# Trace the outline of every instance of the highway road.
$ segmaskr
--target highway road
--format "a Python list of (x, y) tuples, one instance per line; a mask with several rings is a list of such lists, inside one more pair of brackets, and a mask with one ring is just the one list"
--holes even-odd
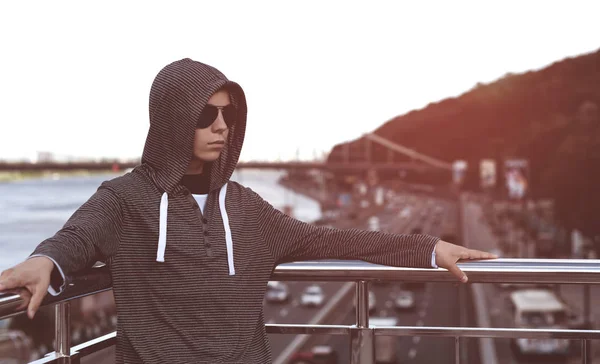
[[(265, 317), (266, 323), (290, 323), (305, 324), (309, 322), (319, 310), (319, 308), (306, 308), (299, 305), (300, 296), (305, 287), (314, 283), (312, 282), (287, 282), (292, 297), (290, 303), (281, 305), (267, 303), (265, 307)], [(377, 215), (378, 221), (376, 224), (380, 226), (391, 226), (393, 223), (397, 225), (394, 231), (407, 231), (410, 227), (411, 219), (406, 219), (398, 220), (396, 214), (385, 213)], [(295, 335), (289, 335), (269, 334), (269, 338), (274, 359), (278, 357), (279, 355), (286, 347), (294, 339)], [(337, 282), (317, 282), (318, 285), (322, 287), (325, 295), (325, 302), (341, 289), (343, 283)], [(368, 219), (357, 221), (356, 228), (367, 229), (374, 227), (370, 224)], [(411, 216), (416, 219), (416, 213)]]
[[(376, 297), (376, 309), (370, 316), (398, 318), (399, 325), (418, 326), (447, 326), (476, 325), (473, 318), (466, 312), (473, 312), (472, 303), (462, 291), (466, 292), (467, 286), (458, 288), (458, 284), (446, 283), (427, 283), (423, 288), (414, 290), (416, 307), (413, 311), (399, 312), (394, 309), (394, 301), (398, 293), (403, 287), (402, 282), (390, 282), (386, 284), (370, 285)], [(448, 229), (453, 230), (458, 220), (458, 208), (455, 203), (442, 200), (434, 200), (434, 205), (440, 205), (443, 209), (442, 219), (437, 220), (422, 201), (414, 210), (410, 218), (403, 222), (394, 211), (387, 211), (380, 218), (382, 231), (401, 233), (409, 233), (415, 228), (420, 228), (424, 233), (439, 236), (449, 233)], [(397, 358), (399, 363), (454, 363), (454, 338), (412, 337), (398, 337)], [(314, 335), (300, 351), (309, 351), (314, 345), (329, 345), (338, 353), (338, 363), (349, 363), (349, 338), (345, 336), (331, 335)], [(350, 325), (355, 324), (355, 312), (353, 303), (350, 302), (338, 309), (338, 314), (326, 323), (331, 324), (339, 324)], [(462, 339), (463, 358), (470, 364), (479, 363), (479, 356), (475, 339)], [(424, 218), (420, 217), (423, 207), (427, 210)], [(466, 302), (461, 309), (460, 305), (462, 301)]]
[[(499, 245), (497, 237), (493, 234), (488, 225), (483, 222), (481, 205), (473, 202), (468, 202), (465, 207), (464, 215), (467, 222), (468, 235), (472, 244), (472, 248), (487, 250), (497, 249)], [(507, 305), (507, 301), (511, 290), (502, 288), (498, 285), (484, 284), (483, 289), (485, 295), (492, 326), (497, 327), (512, 327), (514, 321)], [(565, 361), (558, 358), (516, 358), (510, 347), (510, 339), (494, 339), (498, 363), (507, 364), (550, 363), (565, 363)], [(568, 302), (581, 312), (582, 299), (581, 286), (563, 285), (558, 290), (559, 294)], [(571, 348), (571, 357), (566, 362), (570, 364), (580, 363), (580, 341), (573, 341)], [(600, 309), (593, 303), (600, 301), (600, 290), (596, 287), (592, 287), (592, 313), (596, 315), (600, 314)], [(596, 341), (592, 341), (594, 363), (600, 363), (600, 344)]]

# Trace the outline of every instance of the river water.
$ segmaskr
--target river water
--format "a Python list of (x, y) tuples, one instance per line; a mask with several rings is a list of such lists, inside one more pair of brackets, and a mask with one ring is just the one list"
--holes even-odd
[[(0, 183), (0, 271), (18, 263), (28, 256), (39, 243), (59, 230), (76, 209), (88, 199), (102, 182), (118, 176), (120, 174), (98, 174), (90, 176), (64, 177), (56, 174), (48, 177), (21, 181)], [(305, 221), (313, 221), (320, 218), (320, 208), (317, 202), (282, 187), (277, 182), (284, 172), (264, 170), (235, 171), (232, 179), (252, 189), (275, 207), (280, 209), (285, 205), (293, 205), (295, 218)]]

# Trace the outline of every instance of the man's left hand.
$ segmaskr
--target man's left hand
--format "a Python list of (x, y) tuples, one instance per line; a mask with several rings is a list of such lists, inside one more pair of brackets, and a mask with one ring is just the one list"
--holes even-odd
[(465, 283), (468, 281), (468, 277), (458, 267), (456, 263), (460, 260), (479, 259), (491, 259), (498, 258), (496, 255), (478, 250), (469, 249), (440, 240), (436, 244), (435, 249), (436, 263), (439, 267), (447, 269), (451, 273), (455, 275), (461, 282)]

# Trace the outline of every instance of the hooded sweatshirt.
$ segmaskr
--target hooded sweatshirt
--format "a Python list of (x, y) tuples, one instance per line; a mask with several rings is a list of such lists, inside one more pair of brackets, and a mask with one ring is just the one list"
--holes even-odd
[[(106, 262), (110, 269), (118, 315), (116, 363), (272, 363), (263, 312), (263, 299), (272, 270), (282, 262), (328, 259), (359, 260), (385, 265), (430, 268), (433, 251), (438, 238), (426, 235), (402, 235), (353, 229), (343, 230), (316, 226), (296, 220), (279, 211), (250, 189), (229, 180), (236, 166), (244, 140), (247, 110), (243, 89), (212, 67), (186, 58), (168, 65), (160, 71), (152, 85), (149, 104), (150, 126), (140, 165), (131, 172), (101, 184), (97, 192), (73, 214), (61, 230), (38, 246), (32, 254), (50, 257), (64, 276), (69, 276), (100, 261)], [(230, 128), (227, 142), (218, 159), (210, 165), (210, 189), (202, 212), (190, 191), (180, 183), (191, 160), (196, 122), (211, 95), (221, 88), (227, 89), (238, 112), (237, 122)]]

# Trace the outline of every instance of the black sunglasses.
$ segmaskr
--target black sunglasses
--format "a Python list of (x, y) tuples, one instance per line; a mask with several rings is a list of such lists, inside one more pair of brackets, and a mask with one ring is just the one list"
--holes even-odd
[(218, 106), (207, 104), (204, 108), (201, 114), (198, 119), (197, 123), (196, 128), (201, 129), (207, 128), (212, 125), (217, 118), (220, 110), (224, 120), (228, 128), (230, 128), (235, 124), (237, 113), (235, 107), (231, 104), (224, 106)]

